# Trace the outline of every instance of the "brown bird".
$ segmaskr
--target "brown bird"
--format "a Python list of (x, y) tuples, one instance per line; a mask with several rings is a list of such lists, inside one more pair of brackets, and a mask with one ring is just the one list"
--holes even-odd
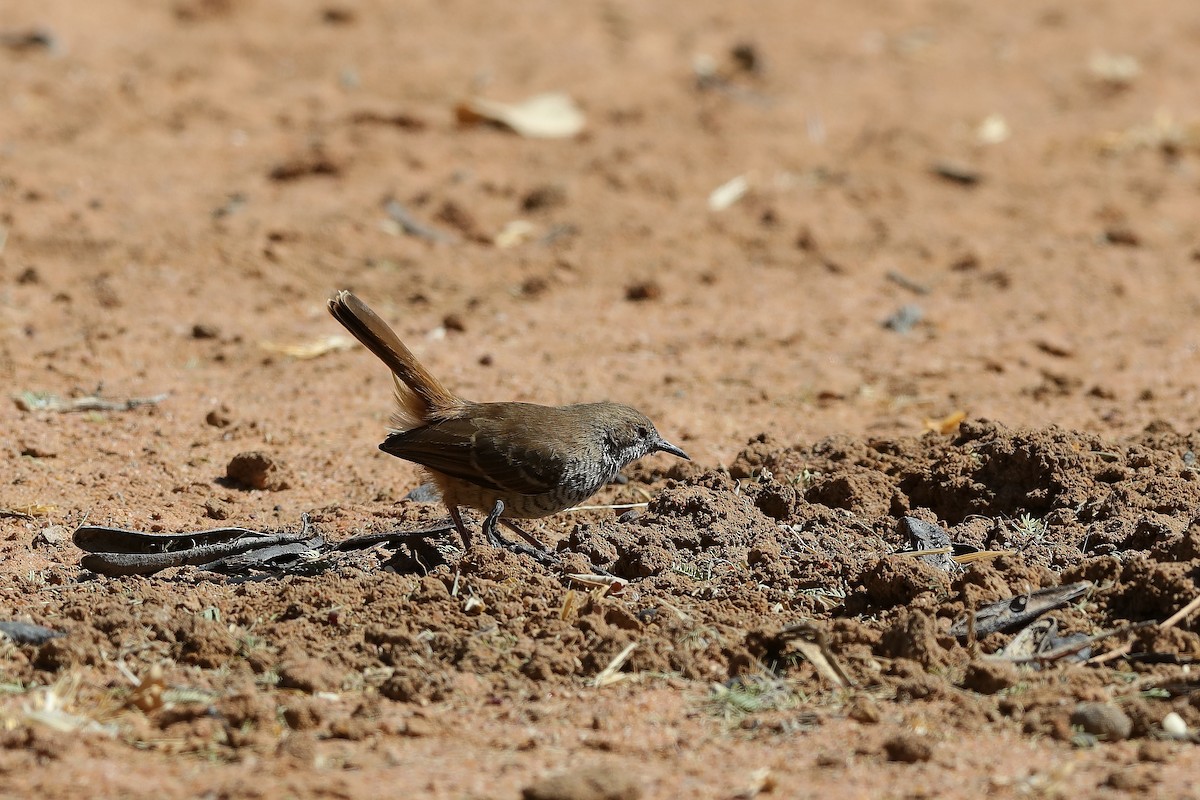
[(484, 531), (492, 540), (496, 518), (537, 546), (536, 541), (510, 520), (540, 518), (580, 504), (617, 476), (623, 466), (659, 450), (688, 460), (685, 451), (663, 439), (647, 416), (629, 406), (606, 402), (553, 407), (519, 402), (476, 403), (457, 397), (421, 365), (396, 334), (376, 313), (349, 291), (341, 291), (329, 301), (330, 312), (350, 333), (388, 366), (394, 376), (396, 407), (391, 419), (391, 432), (379, 447), (384, 452), (424, 466), (438, 488), (453, 521), (467, 548), (472, 542), (459, 510), (462, 505), (489, 514)]

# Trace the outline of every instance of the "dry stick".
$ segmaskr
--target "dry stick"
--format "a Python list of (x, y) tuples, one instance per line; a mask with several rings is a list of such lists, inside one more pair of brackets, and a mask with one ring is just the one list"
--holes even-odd
[(952, 552), (953, 548), (949, 546), (945, 547), (919, 550), (899, 551), (894, 554), (902, 556), (921, 557), (931, 555), (935, 555), (948, 554)]
[(592, 505), (581, 505), (565, 509), (565, 513), (571, 513), (584, 511), (603, 510), (617, 510), (621, 509), (625, 510), (637, 508), (644, 508), (648, 506), (649, 502), (643, 502), (639, 503), (606, 504)]
[(593, 680), (593, 687), (599, 688), (610, 684), (620, 680), (619, 671), (632, 654), (637, 646), (638, 642), (631, 642), (614, 657), (610, 662)]
[(1042, 653), (1026, 657), (1007, 659), (1003, 659), (1015, 664), (1027, 664), (1034, 663), (1047, 664), (1075, 654), (1095, 643), (1105, 639), (1127, 634), (1148, 626), (1154, 623), (1145, 622), (1128, 625), (1104, 631), (1081, 640), (1057, 647)]
[(1000, 550), (996, 551), (980, 551), (950, 557), (956, 563), (962, 565), (992, 558), (998, 558), (1004, 556), (1013, 555), (1017, 551), (1009, 550)]
[(1161, 624), (1160, 627), (1165, 630), (1173, 627), (1176, 625), (1200, 607), (1200, 596), (1198, 596)]
[[(1159, 630), (1165, 630), (1172, 628), (1195, 611), (1200, 608), (1200, 595), (1191, 601), (1166, 620), (1159, 624)], [(1125, 655), (1131, 651), (1133, 642), (1127, 642), (1123, 645), (1089, 660), (1087, 664), (1103, 664)]]

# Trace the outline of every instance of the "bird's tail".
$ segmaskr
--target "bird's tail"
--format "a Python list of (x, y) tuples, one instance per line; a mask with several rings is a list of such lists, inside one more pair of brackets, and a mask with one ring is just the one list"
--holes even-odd
[(428, 421), (443, 412), (460, 407), (465, 403), (452, 393), (422, 365), (387, 323), (352, 293), (342, 290), (329, 300), (328, 307), (333, 317), (340, 323), (361, 343), (387, 365), (396, 379), (396, 397), (399, 407), (393, 421), (401, 428), (410, 428)]

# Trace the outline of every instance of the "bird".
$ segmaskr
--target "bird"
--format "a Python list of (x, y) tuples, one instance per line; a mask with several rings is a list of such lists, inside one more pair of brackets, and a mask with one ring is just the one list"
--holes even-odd
[(647, 415), (629, 406), (609, 401), (553, 406), (521, 402), (472, 402), (454, 394), (416, 359), (392, 328), (365, 303), (349, 291), (340, 290), (327, 302), (331, 315), (392, 371), (395, 402), (388, 433), (379, 450), (423, 467), (438, 490), (466, 550), (472, 546), (472, 537), (462, 519), (463, 506), (488, 515), (482, 530), (492, 543), (496, 543), (495, 524), (497, 520), (540, 549), (540, 544), (512, 520), (542, 518), (580, 504), (614, 479), (625, 466), (651, 453), (662, 452), (690, 461), (685, 451), (663, 438)]

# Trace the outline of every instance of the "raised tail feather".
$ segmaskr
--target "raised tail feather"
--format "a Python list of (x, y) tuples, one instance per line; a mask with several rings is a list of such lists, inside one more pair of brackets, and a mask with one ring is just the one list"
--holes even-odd
[(340, 323), (361, 343), (387, 365), (397, 379), (397, 399), (401, 406), (397, 414), (397, 420), (414, 425), (429, 421), (429, 417), (463, 405), (463, 401), (454, 395), (420, 364), (412, 353), (391, 328), (373, 311), (352, 293), (342, 290), (329, 300), (328, 306), (333, 317)]

